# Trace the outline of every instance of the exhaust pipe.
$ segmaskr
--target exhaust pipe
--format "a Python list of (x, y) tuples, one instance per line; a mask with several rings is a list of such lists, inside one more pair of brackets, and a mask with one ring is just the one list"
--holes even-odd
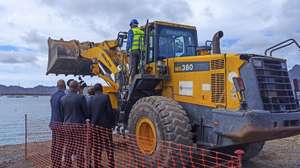
[(213, 54), (219, 54), (221, 53), (220, 44), (220, 40), (223, 36), (223, 31), (217, 31), (219, 32), (215, 33), (212, 40)]

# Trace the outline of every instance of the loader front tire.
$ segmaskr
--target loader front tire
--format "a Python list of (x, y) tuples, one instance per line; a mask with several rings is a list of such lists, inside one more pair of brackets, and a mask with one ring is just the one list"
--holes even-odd
[(161, 143), (169, 141), (179, 144), (192, 145), (192, 139), (191, 124), (186, 112), (183, 109), (177, 102), (169, 98), (164, 97), (160, 96), (151, 96), (139, 99), (134, 105), (131, 110), (128, 123), (128, 129), (130, 134), (134, 134), (136, 139), (137, 146), (139, 150), (142, 155), (150, 160), (154, 161), (158, 159), (161, 160), (168, 161), (170, 155), (173, 147), (169, 146), (167, 147)]

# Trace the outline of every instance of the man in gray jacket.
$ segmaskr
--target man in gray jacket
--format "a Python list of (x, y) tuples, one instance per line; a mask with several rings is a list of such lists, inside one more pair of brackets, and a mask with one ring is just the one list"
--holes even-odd
[(62, 97), (61, 102), (61, 110), (63, 114), (64, 118), (63, 123), (64, 121), (64, 130), (66, 139), (65, 160), (65, 167), (68, 168), (72, 167), (72, 160), (71, 158), (73, 154), (76, 154), (77, 167), (82, 168), (84, 167), (84, 146), (85, 148), (84, 139), (85, 135), (84, 134), (84, 124), (88, 114), (87, 104), (86, 100), (84, 96), (78, 94), (79, 86), (78, 82), (74, 80), (70, 84), (70, 92), (66, 96)]

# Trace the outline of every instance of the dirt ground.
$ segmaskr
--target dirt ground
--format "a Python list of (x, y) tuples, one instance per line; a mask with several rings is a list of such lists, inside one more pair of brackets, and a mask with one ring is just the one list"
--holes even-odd
[(33, 166), (33, 164), (29, 161), (25, 161), (24, 158), (24, 145), (8, 145), (4, 146), (0, 146), (0, 168), (32, 168)]
[[(267, 142), (260, 154), (254, 158), (250, 161), (243, 163), (243, 167), (248, 168), (283, 168), (281, 167), (288, 168), (300, 168), (300, 136), (295, 136), (297, 137), (292, 137), (279, 140), (275, 140)], [(0, 168), (34, 168), (33, 164), (29, 161), (24, 161), (24, 145), (9, 145), (5, 146), (0, 146)], [(35, 144), (35, 146), (39, 146), (44, 144)]]
[(259, 155), (248, 162), (243, 164), (243, 167), (248, 168), (300, 168), (300, 135), (298, 136), (292, 137), (278, 140), (268, 141)]

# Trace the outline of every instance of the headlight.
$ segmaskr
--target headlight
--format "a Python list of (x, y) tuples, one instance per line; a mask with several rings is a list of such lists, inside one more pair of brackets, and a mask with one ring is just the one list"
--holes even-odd
[(263, 63), (262, 60), (253, 60), (253, 64), (255, 67), (259, 67), (259, 68), (263, 67)]
[(283, 69), (287, 69), (287, 66), (285, 62), (282, 62), (281, 65), (282, 70)]

